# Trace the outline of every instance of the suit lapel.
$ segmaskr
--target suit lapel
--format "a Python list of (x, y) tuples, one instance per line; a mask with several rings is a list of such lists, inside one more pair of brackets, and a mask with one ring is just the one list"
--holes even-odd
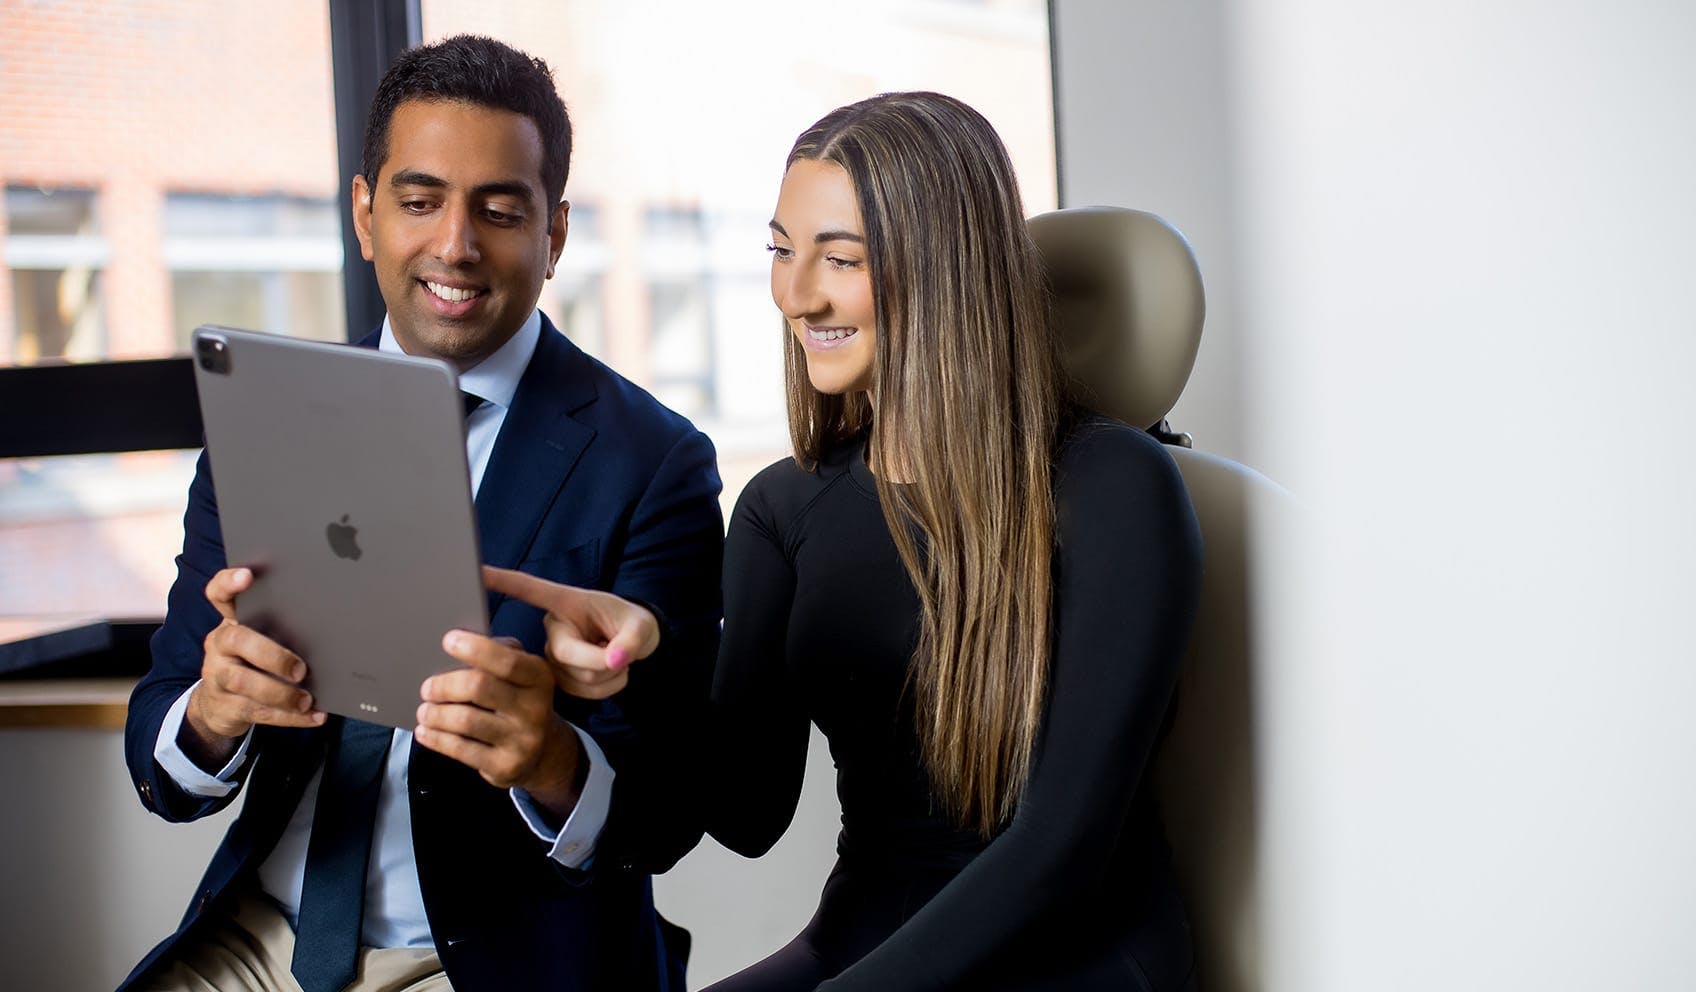
[[(520, 383), (499, 434), (477, 496), (476, 509), (484, 562), (511, 569), (521, 562), (541, 522), (563, 484), (596, 432), (570, 415), (597, 398), (586, 358), (543, 317), (539, 343)], [(491, 595), (491, 613), (498, 600)]]

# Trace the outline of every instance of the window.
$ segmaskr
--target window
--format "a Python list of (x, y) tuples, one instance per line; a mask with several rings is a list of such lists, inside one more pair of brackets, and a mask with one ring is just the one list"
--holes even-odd
[(173, 192), (166, 199), (163, 254), (171, 275), (172, 322), (177, 350), (186, 350), (194, 327), (208, 323), (330, 340), (347, 340), (341, 276), (343, 259), (338, 208), (333, 199), (278, 196), (224, 196)]
[[(211, 322), (342, 336), (339, 227), (328, 13), (326, 4), (274, 5), (185, 0), (126, 12), (117, 4), (17, 4), (6, 7), (0, 49), (9, 112), (0, 117), (0, 180), (5, 196), (0, 258), (0, 365), (162, 356), (181, 351), (194, 324)], [(0, 615), (161, 613), (181, 536), (180, 523), (194, 452), (142, 452), (110, 455), (0, 460)]]
[(567, 245), (553, 278), (544, 285), (539, 305), (565, 335), (588, 353), (605, 358), (608, 346), (602, 305), (608, 255), (604, 238), (601, 215), (594, 205), (573, 201), (568, 214), (568, 234)]
[(108, 255), (108, 246), (99, 229), (94, 191), (85, 189), (60, 189), (8, 186), (5, 192), (5, 267), (10, 270), (12, 332), (0, 346), (0, 358), (22, 366), (52, 359), (93, 359), (105, 354), (100, 274)]
[(713, 360), (714, 319), (711, 310), (709, 275), (711, 264), (704, 215), (694, 207), (649, 207), (642, 216), (642, 274), (647, 285), (648, 372), (655, 395), (666, 404), (696, 419), (716, 412)]

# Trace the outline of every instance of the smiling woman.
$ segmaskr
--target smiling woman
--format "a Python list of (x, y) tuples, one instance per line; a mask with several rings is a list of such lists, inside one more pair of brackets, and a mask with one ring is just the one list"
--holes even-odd
[[(724, 635), (714, 689), (717, 785), (709, 833), (744, 856), (760, 856), (786, 831), (799, 796), (798, 761), (810, 720), (829, 737), (843, 813), (837, 863), (812, 921), (783, 949), (714, 987), (721, 992), (978, 988), (1188, 989), (1193, 971), (1186, 924), (1142, 771), (1169, 705), (1197, 591), (1199, 543), (1193, 514), (1169, 457), (1142, 432), (1086, 417), (1063, 402), (1044, 287), (1010, 159), (990, 123), (962, 101), (931, 92), (888, 93), (833, 111), (798, 137), (789, 156), (773, 225), (772, 294), (791, 331), (785, 340), (793, 458), (768, 467), (741, 494), (726, 542)], [(1152, 590), (1146, 598), (1107, 593), (1129, 583)]]
[(808, 379), (820, 393), (841, 394), (870, 389), (875, 358), (877, 323), (862, 224), (848, 173), (830, 162), (798, 161), (785, 173), (771, 230), (773, 236), (771, 282), (772, 296), (784, 316), (789, 331), (805, 351)]
[[(743, 857), (760, 857), (790, 829), (799, 799), (811, 723), (828, 737), (842, 811), (836, 860), (812, 921), (782, 949), (712, 987), (720, 992), (964, 989), (1193, 990), (1192, 950), (1157, 811), (1141, 775), (1167, 717), (1199, 590), (1200, 548), (1195, 518), (1171, 457), (1145, 432), (1084, 414), (1063, 401), (1044, 283), (1007, 152), (987, 119), (959, 100), (931, 92), (896, 92), (836, 109), (804, 132), (791, 149), (771, 226), (771, 296), (783, 314), (793, 456), (766, 467), (741, 492), (726, 540), (723, 579), (725, 615), (706, 752), (708, 832)], [(617, 627), (583, 605), (548, 643), (550, 658), (567, 668), (598, 657)], [(555, 586), (556, 605), (585, 595)]]

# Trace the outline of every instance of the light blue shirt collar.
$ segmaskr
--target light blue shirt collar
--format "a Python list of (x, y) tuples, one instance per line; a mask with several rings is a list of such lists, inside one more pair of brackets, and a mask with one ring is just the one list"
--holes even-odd
[[(458, 378), (460, 389), (480, 397), (504, 410), (510, 407), (523, 374), (533, 355), (540, 338), (541, 320), (540, 310), (533, 310), (528, 318), (506, 343), (476, 366), (461, 373)], [(391, 353), (404, 353), (393, 333), (389, 318), (385, 314), (378, 350)]]

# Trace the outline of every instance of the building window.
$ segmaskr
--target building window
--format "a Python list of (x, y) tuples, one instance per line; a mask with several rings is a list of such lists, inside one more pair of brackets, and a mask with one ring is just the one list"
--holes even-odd
[(696, 207), (652, 206), (642, 213), (643, 273), (647, 287), (648, 371), (652, 390), (662, 402), (697, 420), (716, 414), (713, 366), (713, 325), (708, 272), (710, 266), (705, 215)]
[(649, 323), (652, 335), (650, 346), (650, 375), (654, 394), (665, 404), (696, 419), (716, 413), (713, 367), (713, 327), (710, 314), (708, 285), (704, 276), (679, 278), (649, 277)]
[(196, 193), (172, 193), (166, 197), (164, 217), (164, 261), (170, 272), (172, 324), (178, 349), (186, 351), (194, 327), (209, 324), (268, 331), (324, 340), (347, 339), (341, 275), (342, 260), (338, 208), (333, 200), (286, 196), (224, 196)]
[(602, 231), (602, 214), (595, 204), (567, 197), (572, 200), (568, 215), (568, 241), (553, 278), (545, 284), (538, 305), (560, 331), (586, 352), (604, 360), (608, 359), (603, 306), (603, 280), (607, 270), (608, 254)]
[(9, 340), (0, 342), (0, 360), (26, 365), (54, 359), (96, 360), (105, 354), (104, 327), (100, 275), (109, 255), (106, 240), (100, 233), (94, 191), (86, 189), (54, 189), (8, 186), (5, 192), (6, 233), (4, 258), (9, 271), (13, 326)]

